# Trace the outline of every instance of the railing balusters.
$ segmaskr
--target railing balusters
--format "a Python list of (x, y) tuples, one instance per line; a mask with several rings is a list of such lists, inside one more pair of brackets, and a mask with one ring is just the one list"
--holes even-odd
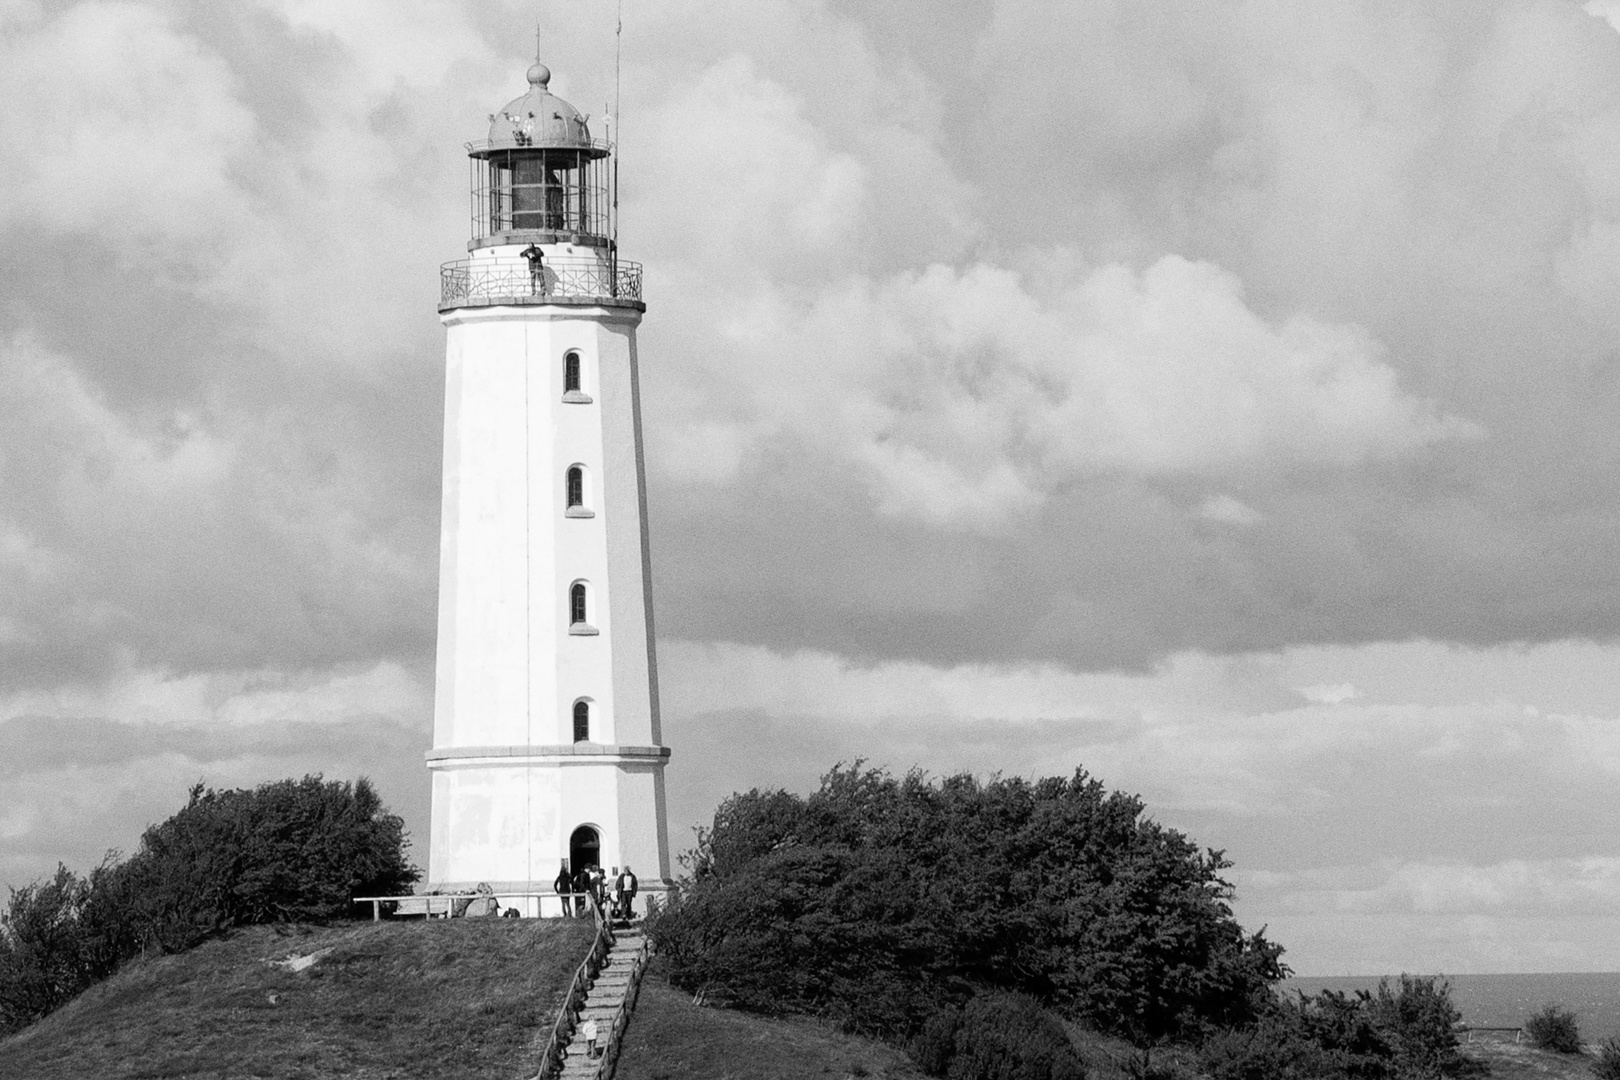
[(618, 260), (602, 260), (586, 257), (558, 257), (545, 259), (538, 275), (523, 258), (491, 257), (459, 260), (441, 266), (441, 305), (453, 305), (460, 302), (496, 302), (504, 298), (555, 297), (641, 300), (642, 295), (642, 268), (640, 264)]

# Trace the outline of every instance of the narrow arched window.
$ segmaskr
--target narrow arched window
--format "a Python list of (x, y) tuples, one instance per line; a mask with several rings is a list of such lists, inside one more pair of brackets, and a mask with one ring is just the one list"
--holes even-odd
[(590, 741), (589, 704), (582, 700), (575, 703), (573, 707), (573, 738), (575, 742)]
[(566, 474), (567, 504), (569, 508), (584, 506), (584, 478), (583, 469), (577, 465), (568, 469)]
[(586, 586), (582, 583), (576, 583), (571, 587), (570, 603), (571, 607), (570, 620), (572, 624), (583, 624), (587, 622), (587, 593)]
[(569, 351), (564, 358), (564, 393), (581, 393), (581, 361), (578, 352)]

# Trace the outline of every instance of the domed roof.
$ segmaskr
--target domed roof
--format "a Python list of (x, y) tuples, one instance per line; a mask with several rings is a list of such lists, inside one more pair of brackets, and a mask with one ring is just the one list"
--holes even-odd
[(526, 73), (530, 87), (527, 93), (511, 102), (490, 118), (489, 149), (521, 147), (573, 148), (590, 149), (591, 141), (586, 118), (568, 102), (548, 92), (550, 70), (537, 61)]

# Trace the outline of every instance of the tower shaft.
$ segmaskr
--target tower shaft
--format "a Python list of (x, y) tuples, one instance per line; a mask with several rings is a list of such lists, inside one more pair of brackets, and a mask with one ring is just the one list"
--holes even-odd
[[(538, 63), (530, 72), (531, 92), (495, 118), (490, 142), (470, 147), (475, 164), (475, 226), (470, 258), (444, 267), (440, 313), (447, 330), (443, 503), (432, 781), (429, 885), (448, 892), (488, 884), (499, 894), (548, 891), (562, 863), (634, 868), (644, 894), (667, 888), (669, 865), (663, 776), (666, 759), (659, 720), (636, 342), (642, 312), (639, 266), (620, 262), (609, 238), (593, 233), (588, 175), (609, 152), (591, 141), (577, 112), (544, 90), (549, 73)], [(558, 911), (525, 900), (513, 905), (534, 914)], [(537, 114), (555, 120), (550, 129), (533, 124)]]

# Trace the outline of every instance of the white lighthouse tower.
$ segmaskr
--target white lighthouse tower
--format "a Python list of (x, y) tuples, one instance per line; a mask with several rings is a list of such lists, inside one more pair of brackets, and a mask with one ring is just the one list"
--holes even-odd
[[(584, 115), (548, 90), (550, 71), (538, 61), (528, 72), (529, 91), (492, 116), (487, 141), (468, 144), (472, 175), (471, 256), (443, 267), (440, 312), (447, 334), (442, 527), (434, 743), (427, 756), (433, 784), (428, 887), (455, 892), (488, 883), (497, 894), (547, 891), (560, 866), (632, 867), (646, 896), (668, 886), (664, 769), (669, 753), (660, 736), (635, 332), (643, 312), (640, 266), (617, 259), (609, 143), (591, 138)], [(513, 906), (538, 914), (542, 906), (513, 899)]]

